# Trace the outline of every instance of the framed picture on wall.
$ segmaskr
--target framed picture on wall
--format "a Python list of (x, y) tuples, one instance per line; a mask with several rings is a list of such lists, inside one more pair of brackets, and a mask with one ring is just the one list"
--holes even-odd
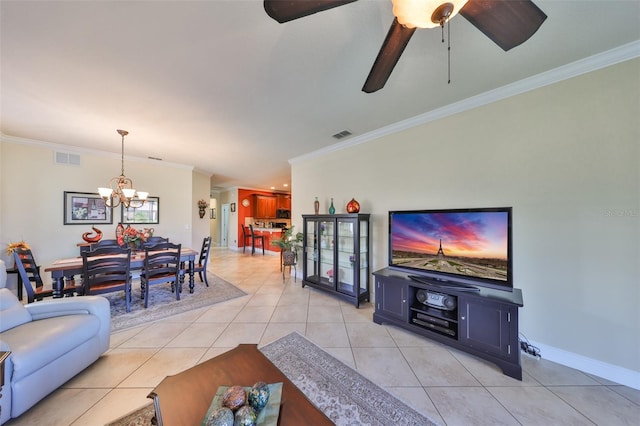
[(236, 210), (236, 203), (231, 203), (230, 206), (230, 210), (231, 212), (235, 212)]
[(143, 205), (139, 207), (130, 207), (126, 208), (122, 205), (122, 213), (121, 222), (124, 224), (159, 224), (159, 197), (153, 197), (149, 196)]
[(112, 209), (106, 206), (105, 201), (96, 193), (89, 193), (64, 191), (64, 225), (79, 225), (112, 224)]

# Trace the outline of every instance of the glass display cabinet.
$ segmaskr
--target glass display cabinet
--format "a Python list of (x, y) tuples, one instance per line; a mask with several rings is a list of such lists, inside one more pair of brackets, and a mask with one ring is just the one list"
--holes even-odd
[(345, 300), (352, 302), (358, 308), (361, 301), (370, 301), (370, 241), (369, 237), (370, 221), (370, 214), (336, 214), (332, 215), (303, 215), (303, 275), (302, 286), (308, 285), (312, 287), (330, 292)]

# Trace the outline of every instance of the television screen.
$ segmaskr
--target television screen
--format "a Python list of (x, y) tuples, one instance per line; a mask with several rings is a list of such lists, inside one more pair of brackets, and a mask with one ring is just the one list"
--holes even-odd
[(431, 277), (443, 282), (478, 285), (507, 290), (512, 289), (511, 207), (497, 208), (404, 211), (389, 211), (389, 266)]

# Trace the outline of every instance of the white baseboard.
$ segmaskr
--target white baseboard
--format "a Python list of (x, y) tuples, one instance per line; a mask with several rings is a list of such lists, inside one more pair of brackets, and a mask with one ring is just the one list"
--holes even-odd
[(640, 390), (640, 372), (600, 361), (540, 343), (531, 341), (529, 343), (539, 348), (543, 358), (605, 379), (636, 389)]

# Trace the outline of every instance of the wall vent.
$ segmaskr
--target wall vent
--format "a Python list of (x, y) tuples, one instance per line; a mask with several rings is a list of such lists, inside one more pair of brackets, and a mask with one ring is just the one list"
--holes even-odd
[(331, 136), (334, 138), (338, 140), (349, 136), (353, 133), (348, 130), (344, 130), (342, 131), (337, 133)]
[(81, 165), (81, 159), (80, 155), (71, 153), (59, 152), (55, 152), (55, 163), (58, 164), (77, 165), (77, 166)]

